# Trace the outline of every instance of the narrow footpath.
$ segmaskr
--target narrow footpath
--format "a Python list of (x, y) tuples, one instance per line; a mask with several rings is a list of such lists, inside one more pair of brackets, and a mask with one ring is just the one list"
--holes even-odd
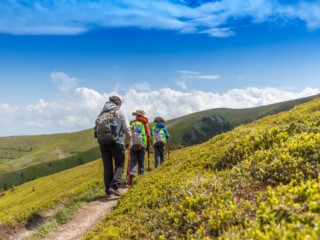
[[(104, 216), (111, 212), (113, 208), (117, 203), (118, 197), (114, 196), (108, 197), (110, 198), (105, 197), (101, 199), (94, 201), (90, 202), (81, 208), (76, 212), (71, 220), (64, 224), (44, 238), (46, 240), (76, 240), (80, 239), (85, 236), (88, 231), (94, 229), (94, 228)], [(29, 230), (26, 228), (21, 230), (15, 234), (9, 237), (8, 239), (21, 240), (31, 236), (34, 230)], [(125, 188), (120, 188), (120, 193), (124, 193), (129, 189)]]

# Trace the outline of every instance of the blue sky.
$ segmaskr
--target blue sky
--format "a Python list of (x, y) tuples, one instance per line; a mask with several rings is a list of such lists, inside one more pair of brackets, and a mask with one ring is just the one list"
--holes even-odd
[(254, 107), (307, 96), (319, 93), (320, 61), (320, 1), (230, 0), (213, 1), (205, 0), (152, 0), (91, 1), (69, 0), (53, 1), (1, 0), (0, 8), (0, 136), (46, 134), (76, 131), (91, 128), (96, 117), (109, 95), (114, 94), (121, 96), (124, 102), (123, 107), (130, 120), (132, 110), (143, 108), (151, 120), (158, 115), (171, 119), (198, 111), (220, 107), (239, 108)]

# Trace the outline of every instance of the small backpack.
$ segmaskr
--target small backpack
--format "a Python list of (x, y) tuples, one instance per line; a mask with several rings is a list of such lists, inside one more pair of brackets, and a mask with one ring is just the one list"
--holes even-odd
[(96, 120), (96, 127), (95, 127), (97, 139), (99, 144), (105, 145), (109, 145), (115, 143), (119, 136), (118, 133), (120, 132), (116, 130), (118, 130), (115, 111), (111, 111), (107, 112), (102, 112), (98, 117)]
[(130, 125), (132, 140), (131, 150), (137, 151), (144, 150), (147, 144), (147, 140), (145, 130), (144, 124), (142, 122), (138, 121), (135, 121), (130, 124)]
[(154, 146), (164, 146), (166, 142), (166, 140), (164, 130), (163, 128), (158, 128), (160, 127), (153, 126), (153, 130), (152, 128), (153, 134), (153, 142)]

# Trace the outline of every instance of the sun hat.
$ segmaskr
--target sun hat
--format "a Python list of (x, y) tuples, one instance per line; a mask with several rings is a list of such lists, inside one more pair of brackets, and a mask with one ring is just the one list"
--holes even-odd
[(141, 116), (145, 116), (145, 114), (146, 116), (145, 111), (138, 109), (140, 110), (137, 110), (131, 114), (134, 116), (141, 115)]

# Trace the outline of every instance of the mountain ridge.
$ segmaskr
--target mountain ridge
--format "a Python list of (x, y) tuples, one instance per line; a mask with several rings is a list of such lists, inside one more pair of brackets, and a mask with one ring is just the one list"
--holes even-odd
[[(20, 184), (27, 181), (79, 165), (97, 159), (99, 155), (98, 145), (93, 136), (93, 129), (88, 129), (70, 133), (45, 134), (41, 135), (0, 137), (0, 191)], [(168, 142), (168, 147), (170, 150), (198, 144), (205, 141), (218, 134), (232, 130), (236, 126), (258, 119), (266, 115), (288, 110), (304, 102), (312, 100), (315, 96), (292, 100), (254, 108), (235, 109), (221, 108), (206, 110), (184, 116), (166, 121), (167, 127), (170, 134), (170, 138)]]

